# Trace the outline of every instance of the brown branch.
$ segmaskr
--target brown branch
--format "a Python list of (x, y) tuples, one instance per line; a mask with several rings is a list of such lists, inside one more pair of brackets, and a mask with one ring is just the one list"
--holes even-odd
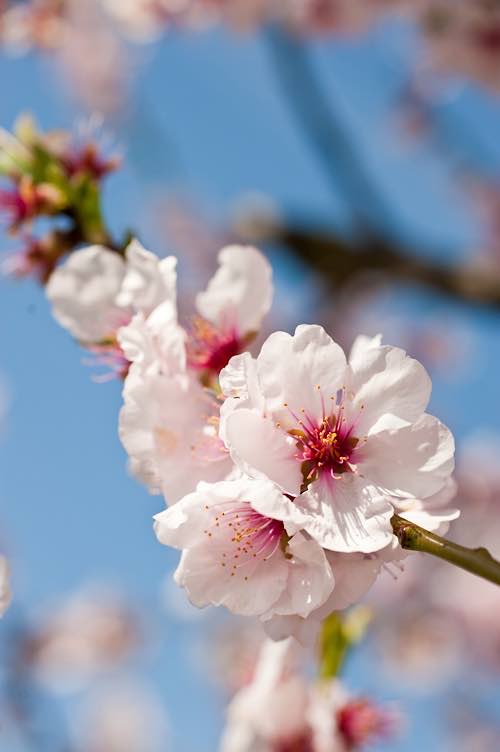
[(258, 219), (255, 223), (256, 233), (262, 238), (283, 244), (296, 256), (320, 274), (334, 291), (338, 291), (367, 272), (379, 275), (385, 281), (400, 281), (423, 285), (458, 301), (500, 308), (500, 274), (492, 273), (491, 269), (481, 269), (471, 266), (451, 267), (426, 259), (418, 258), (397, 249), (376, 238), (364, 240), (361, 245), (352, 246), (334, 234), (290, 226), (259, 227)]

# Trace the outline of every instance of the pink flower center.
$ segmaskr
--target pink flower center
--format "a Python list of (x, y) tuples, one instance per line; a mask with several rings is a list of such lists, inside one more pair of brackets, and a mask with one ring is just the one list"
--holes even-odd
[(218, 375), (233, 356), (242, 352), (246, 343), (238, 334), (234, 327), (223, 330), (218, 329), (211, 323), (200, 317), (195, 317), (190, 328), (187, 346), (187, 353), (189, 366), (197, 370), (214, 372)]
[(292, 413), (300, 427), (287, 432), (296, 439), (297, 458), (302, 464), (303, 483), (304, 490), (312, 482), (325, 475), (332, 478), (344, 473), (353, 471), (353, 464), (356, 448), (359, 443), (359, 439), (352, 435), (354, 425), (347, 425), (344, 413), (342, 401), (338, 405), (336, 398), (332, 398), (334, 406), (330, 414), (324, 416), (319, 424), (306, 416), (302, 410), (302, 419)]
[(305, 732), (292, 738), (281, 739), (274, 741), (272, 748), (272, 752), (313, 752), (313, 741), (310, 731), (305, 731)]
[(279, 547), (284, 533), (284, 527), (283, 522), (269, 518), (255, 511), (248, 502), (240, 502), (228, 501), (212, 506), (206, 505), (205, 510), (211, 515), (210, 524), (204, 532), (216, 545), (221, 547), (221, 567), (226, 569), (232, 578), (238, 574), (248, 581), (249, 565), (270, 559)]
[(390, 721), (388, 715), (383, 712), (367, 700), (359, 699), (348, 703), (337, 712), (337, 722), (339, 731), (343, 738), (349, 750), (355, 750), (368, 742), (372, 742), (378, 737), (384, 736), (389, 733)]

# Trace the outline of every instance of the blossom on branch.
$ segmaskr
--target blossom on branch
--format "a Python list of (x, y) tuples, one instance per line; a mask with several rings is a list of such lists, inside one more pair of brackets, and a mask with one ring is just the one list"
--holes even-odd
[[(231, 474), (234, 466), (219, 434), (220, 393), (218, 375), (231, 357), (245, 349), (257, 332), (271, 304), (272, 294), (271, 268), (261, 253), (252, 247), (228, 246), (219, 253), (219, 268), (206, 290), (198, 295), (196, 301), (198, 315), (184, 328), (178, 322), (174, 279), (167, 296), (149, 315), (139, 312), (129, 324), (118, 331), (118, 342), (131, 366), (123, 389), (124, 403), (120, 416), (120, 437), (129, 455), (131, 471), (154, 492), (162, 492), (168, 503), (173, 503), (195, 489), (198, 482), (223, 480)], [(129, 277), (128, 291), (133, 293), (133, 284)]]
[(230, 363), (221, 381), (233, 396), (221, 416), (221, 434), (237, 466), (252, 476), (268, 478), (295, 500), (295, 505), (302, 515), (302, 527), (326, 549), (341, 552), (373, 552), (390, 545), (392, 535), (390, 519), (396, 507), (395, 499), (429, 498), (443, 489), (453, 470), (454, 441), (451, 433), (435, 418), (424, 412), (430, 396), (430, 379), (422, 366), (397, 348), (383, 346), (379, 340), (357, 339), (348, 362), (341, 349), (320, 326), (301, 325), (292, 336), (282, 332), (273, 333), (265, 342), (257, 359), (241, 368), (242, 360)]

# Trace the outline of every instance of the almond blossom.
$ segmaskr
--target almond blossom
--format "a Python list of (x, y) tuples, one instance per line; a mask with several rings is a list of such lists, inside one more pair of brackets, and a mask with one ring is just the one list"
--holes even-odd
[(334, 576), (321, 547), (314, 541), (295, 529), (296, 510), (292, 502), (267, 480), (257, 481), (243, 477), (213, 484), (200, 483), (195, 491), (155, 517), (156, 534), (161, 543), (182, 549), (183, 553), (175, 577), (177, 583), (185, 588), (192, 603), (197, 606), (224, 605), (232, 612), (244, 615), (263, 616), (297, 614), (306, 617), (327, 599), (334, 585)]
[(424, 368), (400, 349), (381, 345), (380, 340), (359, 339), (355, 344), (348, 362), (342, 350), (320, 326), (300, 325), (292, 336), (283, 332), (274, 333), (267, 339), (255, 361), (241, 358), (231, 362), (221, 378), (223, 388), (231, 397), (221, 413), (221, 434), (238, 468), (254, 477), (266, 477), (294, 499), (295, 507), (302, 514), (301, 525), (322, 547), (333, 551), (370, 553), (389, 546), (392, 538), (390, 519), (396, 507), (395, 499), (429, 498), (443, 489), (453, 470), (454, 441), (450, 431), (436, 419), (424, 412), (430, 398), (431, 382)]
[(118, 253), (100, 245), (88, 246), (71, 254), (65, 262), (55, 269), (46, 287), (47, 296), (52, 305), (53, 314), (57, 321), (88, 349), (110, 360), (118, 372), (126, 372), (127, 365), (117, 341), (118, 330), (130, 321), (136, 312), (150, 313), (161, 301), (172, 299), (175, 294), (175, 258), (169, 257), (162, 260), (143, 248), (137, 241), (132, 241), (126, 249), (124, 258)]
[[(120, 437), (130, 457), (130, 467), (134, 475), (144, 482), (152, 492), (162, 492), (169, 503), (173, 503), (195, 489), (198, 482), (223, 480), (232, 472), (233, 464), (228, 452), (218, 434), (220, 405), (218, 375), (231, 357), (245, 349), (259, 328), (270, 306), (272, 297), (271, 268), (261, 253), (252, 247), (228, 246), (219, 253), (219, 268), (205, 290), (197, 296), (196, 305), (198, 313), (186, 328), (179, 325), (175, 300), (175, 289), (147, 316), (140, 312), (118, 334), (119, 343), (126, 358), (132, 364), (123, 389), (124, 403), (120, 416)], [(129, 275), (128, 292), (135, 298), (132, 281)]]
[(323, 681), (315, 685), (306, 680), (297, 669), (296, 652), (293, 641), (286, 640), (280, 643), (265, 642), (262, 647), (253, 681), (237, 693), (229, 705), (226, 725), (220, 747), (220, 752), (293, 752), (351, 752), (393, 734), (399, 721), (399, 714), (391, 708), (381, 708), (369, 699), (352, 695), (338, 679)]

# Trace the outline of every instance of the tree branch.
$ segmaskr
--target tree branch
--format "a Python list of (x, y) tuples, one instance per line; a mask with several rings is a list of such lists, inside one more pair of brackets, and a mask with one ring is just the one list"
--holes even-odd
[(394, 280), (423, 285), (452, 299), (471, 304), (500, 308), (500, 276), (489, 269), (480, 269), (472, 267), (452, 267), (406, 254), (376, 238), (366, 239), (362, 244), (353, 246), (334, 234), (290, 226), (272, 226), (256, 218), (247, 226), (261, 239), (282, 243), (296, 256), (320, 274), (333, 290), (337, 291), (366, 273), (376, 273), (385, 280)]
[(402, 548), (407, 550), (424, 552), (439, 558), (500, 586), (500, 562), (496, 561), (485, 548), (470, 549), (452, 542), (426, 530), (398, 515), (394, 515), (391, 521), (394, 533), (397, 537)]

